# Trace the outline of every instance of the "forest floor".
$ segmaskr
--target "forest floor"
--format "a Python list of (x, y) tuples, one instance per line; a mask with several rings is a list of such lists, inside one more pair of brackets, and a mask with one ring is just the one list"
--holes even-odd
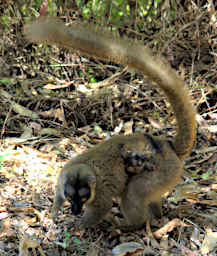
[[(162, 92), (154, 87), (155, 85), (140, 75), (114, 64), (96, 61), (55, 47), (41, 46), (30, 44), (22, 37), (22, 28), (24, 23), (23, 19), (11, 19), (6, 29), (2, 30), (0, 65), (0, 130), (1, 134), (0, 157), (0, 256), (55, 255), (172, 255), (216, 255), (217, 251), (217, 112), (216, 66), (217, 62), (215, 49), (210, 43), (201, 51), (197, 61), (192, 59), (188, 52), (180, 51), (178, 40), (173, 42), (166, 57), (170, 63), (185, 80), (194, 105), (197, 110), (197, 120), (198, 128), (196, 141), (191, 154), (185, 161), (183, 178), (172, 192), (164, 196), (162, 219), (154, 221), (151, 226), (138, 231), (125, 233), (112, 227), (110, 223), (104, 222), (93, 228), (81, 232), (78, 227), (80, 216), (72, 216), (68, 202), (59, 214), (57, 225), (52, 222), (50, 214), (54, 196), (57, 175), (66, 162), (72, 157), (83, 152), (111, 136), (139, 131), (146, 132), (156, 135), (164, 135), (171, 139), (175, 134), (175, 119), (169, 105)], [(118, 205), (114, 202), (113, 212), (120, 214)], [(169, 58), (177, 51), (177, 59)]]

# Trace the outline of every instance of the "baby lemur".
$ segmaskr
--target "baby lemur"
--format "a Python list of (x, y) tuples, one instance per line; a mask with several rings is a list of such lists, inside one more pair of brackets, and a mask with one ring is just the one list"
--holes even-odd
[[(81, 219), (81, 228), (91, 227), (100, 222), (112, 208), (112, 198), (120, 198), (120, 206), (126, 223), (121, 228), (128, 230), (134, 230), (142, 227), (146, 220), (157, 214), (161, 198), (164, 193), (171, 190), (179, 181), (183, 170), (182, 160), (190, 154), (195, 138), (196, 130), (195, 111), (189, 99), (188, 92), (182, 79), (159, 57), (152, 56), (150, 50), (141, 43), (127, 39), (122, 39), (111, 32), (86, 24), (75, 24), (71, 26), (67, 26), (56, 18), (42, 17), (25, 26), (24, 33), (31, 42), (53, 44), (73, 50), (80, 54), (128, 66), (143, 74), (153, 81), (163, 90), (172, 106), (177, 122), (177, 134), (171, 142), (166, 139), (140, 133), (136, 133), (125, 136), (121, 135), (113, 137), (103, 142), (70, 160), (63, 168), (58, 178), (56, 193), (52, 210), (52, 218), (56, 219), (58, 211), (66, 199), (70, 201), (73, 214), (79, 214), (85, 203), (85, 212)], [(133, 162), (128, 165), (126, 162), (137, 157), (144, 163), (141, 168), (135, 171), (135, 175), (129, 176), (127, 169), (133, 168)]]

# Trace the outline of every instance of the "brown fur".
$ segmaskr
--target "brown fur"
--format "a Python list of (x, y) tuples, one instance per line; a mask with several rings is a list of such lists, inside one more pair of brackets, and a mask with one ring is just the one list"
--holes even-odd
[[(78, 24), (68, 27), (58, 20), (53, 18), (41, 18), (26, 26), (24, 30), (27, 38), (31, 41), (58, 45), (98, 59), (111, 61), (128, 66), (147, 76), (156, 83), (165, 93), (173, 108), (177, 121), (177, 133), (174, 139), (170, 144), (166, 139), (161, 139), (148, 135), (138, 133), (126, 136), (116, 136), (96, 146), (84, 153), (70, 160), (62, 170), (59, 176), (56, 195), (52, 212), (54, 219), (66, 198), (66, 194), (70, 194), (73, 207), (79, 205), (81, 200), (85, 201), (86, 208), (80, 224), (82, 228), (93, 226), (102, 220), (112, 207), (112, 197), (119, 197), (121, 201), (121, 209), (125, 219), (125, 224), (124, 228), (132, 230), (141, 227), (147, 219), (157, 215), (160, 210), (159, 203), (161, 198), (164, 193), (171, 190), (178, 182), (182, 173), (182, 160), (190, 153), (195, 137), (196, 129), (195, 112), (192, 106), (184, 83), (170, 67), (158, 57), (153, 57), (149, 50), (137, 42), (121, 39), (110, 32), (106, 32), (89, 25)], [(125, 160), (130, 157), (134, 158), (136, 152), (150, 160), (150, 164), (143, 164), (141, 169), (135, 171), (135, 175), (129, 177), (127, 171), (128, 165)], [(77, 197), (84, 194), (84, 200), (82, 196), (77, 201)]]

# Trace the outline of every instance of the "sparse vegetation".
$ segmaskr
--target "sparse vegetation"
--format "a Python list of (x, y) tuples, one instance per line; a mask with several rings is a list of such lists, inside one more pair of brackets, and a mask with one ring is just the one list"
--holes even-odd
[[(0, 158), (0, 255), (112, 255), (116, 246), (126, 242), (137, 242), (142, 246), (127, 244), (123, 255), (181, 255), (216, 255), (217, 230), (216, 226), (217, 168), (217, 104), (216, 73), (217, 59), (216, 53), (217, 47), (217, 10), (214, 1), (200, 1), (128, 0), (100, 1), (96, 0), (46, 1), (18, 0), (20, 1), (1, 1), (0, 6), (0, 128), (1, 133)], [(98, 228), (80, 232), (76, 225), (78, 218), (71, 216), (69, 207), (66, 205), (59, 219), (58, 226), (53, 225), (49, 215), (54, 195), (54, 186), (58, 172), (68, 159), (107, 138), (115, 134), (132, 132), (136, 130), (151, 132), (158, 135), (165, 134), (172, 137), (175, 125), (170, 107), (162, 94), (151, 86), (149, 81), (139, 74), (114, 64), (96, 61), (59, 48), (31, 44), (22, 36), (23, 25), (30, 20), (45, 14), (59, 17), (68, 23), (78, 20), (95, 23), (115, 31), (122, 36), (141, 40), (150, 46), (155, 54), (161, 53), (180, 74), (188, 86), (193, 102), (197, 109), (198, 134), (196, 143), (191, 155), (185, 162), (186, 171), (182, 181), (172, 194), (166, 196), (163, 219), (156, 222), (150, 231), (145, 229), (130, 233), (123, 233), (118, 230), (113, 230), (110, 224), (104, 223)], [(113, 211), (118, 212), (116, 204)]]

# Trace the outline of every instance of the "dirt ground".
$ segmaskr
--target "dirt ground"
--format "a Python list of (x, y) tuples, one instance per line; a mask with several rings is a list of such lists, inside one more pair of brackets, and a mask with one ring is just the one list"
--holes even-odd
[[(187, 9), (183, 8), (173, 25), (178, 28), (171, 31), (168, 26), (166, 34), (163, 27), (149, 37), (149, 43), (155, 54), (160, 48), (165, 57), (186, 82), (194, 105), (197, 111), (197, 122), (198, 126), (196, 142), (190, 156), (185, 160), (184, 173), (181, 181), (171, 193), (164, 196), (162, 219), (154, 221), (152, 225), (137, 231), (125, 233), (112, 227), (110, 223), (105, 221), (94, 228), (80, 231), (78, 227), (80, 216), (72, 216), (69, 204), (65, 204), (58, 218), (58, 224), (53, 224), (50, 213), (53, 201), (57, 175), (66, 162), (72, 157), (81, 153), (111, 136), (119, 134), (127, 134), (137, 131), (149, 132), (155, 135), (164, 135), (171, 139), (175, 133), (175, 120), (171, 109), (162, 92), (156, 89), (152, 83), (139, 74), (118, 65), (89, 59), (56, 47), (43, 46), (29, 43), (23, 36), (22, 30), (30, 11), (24, 12), (24, 8), (11, 1), (11, 8), (4, 0), (0, 5), (0, 16), (2, 16), (0, 26), (0, 129), (1, 133), (0, 156), (0, 255), (18, 256), (37, 255), (89, 255), (187, 255), (191, 256), (204, 255), (216, 255), (217, 249), (217, 92), (216, 84), (217, 48), (217, 25), (216, 10), (205, 6), (193, 5)], [(118, 204), (114, 202), (113, 212), (120, 216)]]

